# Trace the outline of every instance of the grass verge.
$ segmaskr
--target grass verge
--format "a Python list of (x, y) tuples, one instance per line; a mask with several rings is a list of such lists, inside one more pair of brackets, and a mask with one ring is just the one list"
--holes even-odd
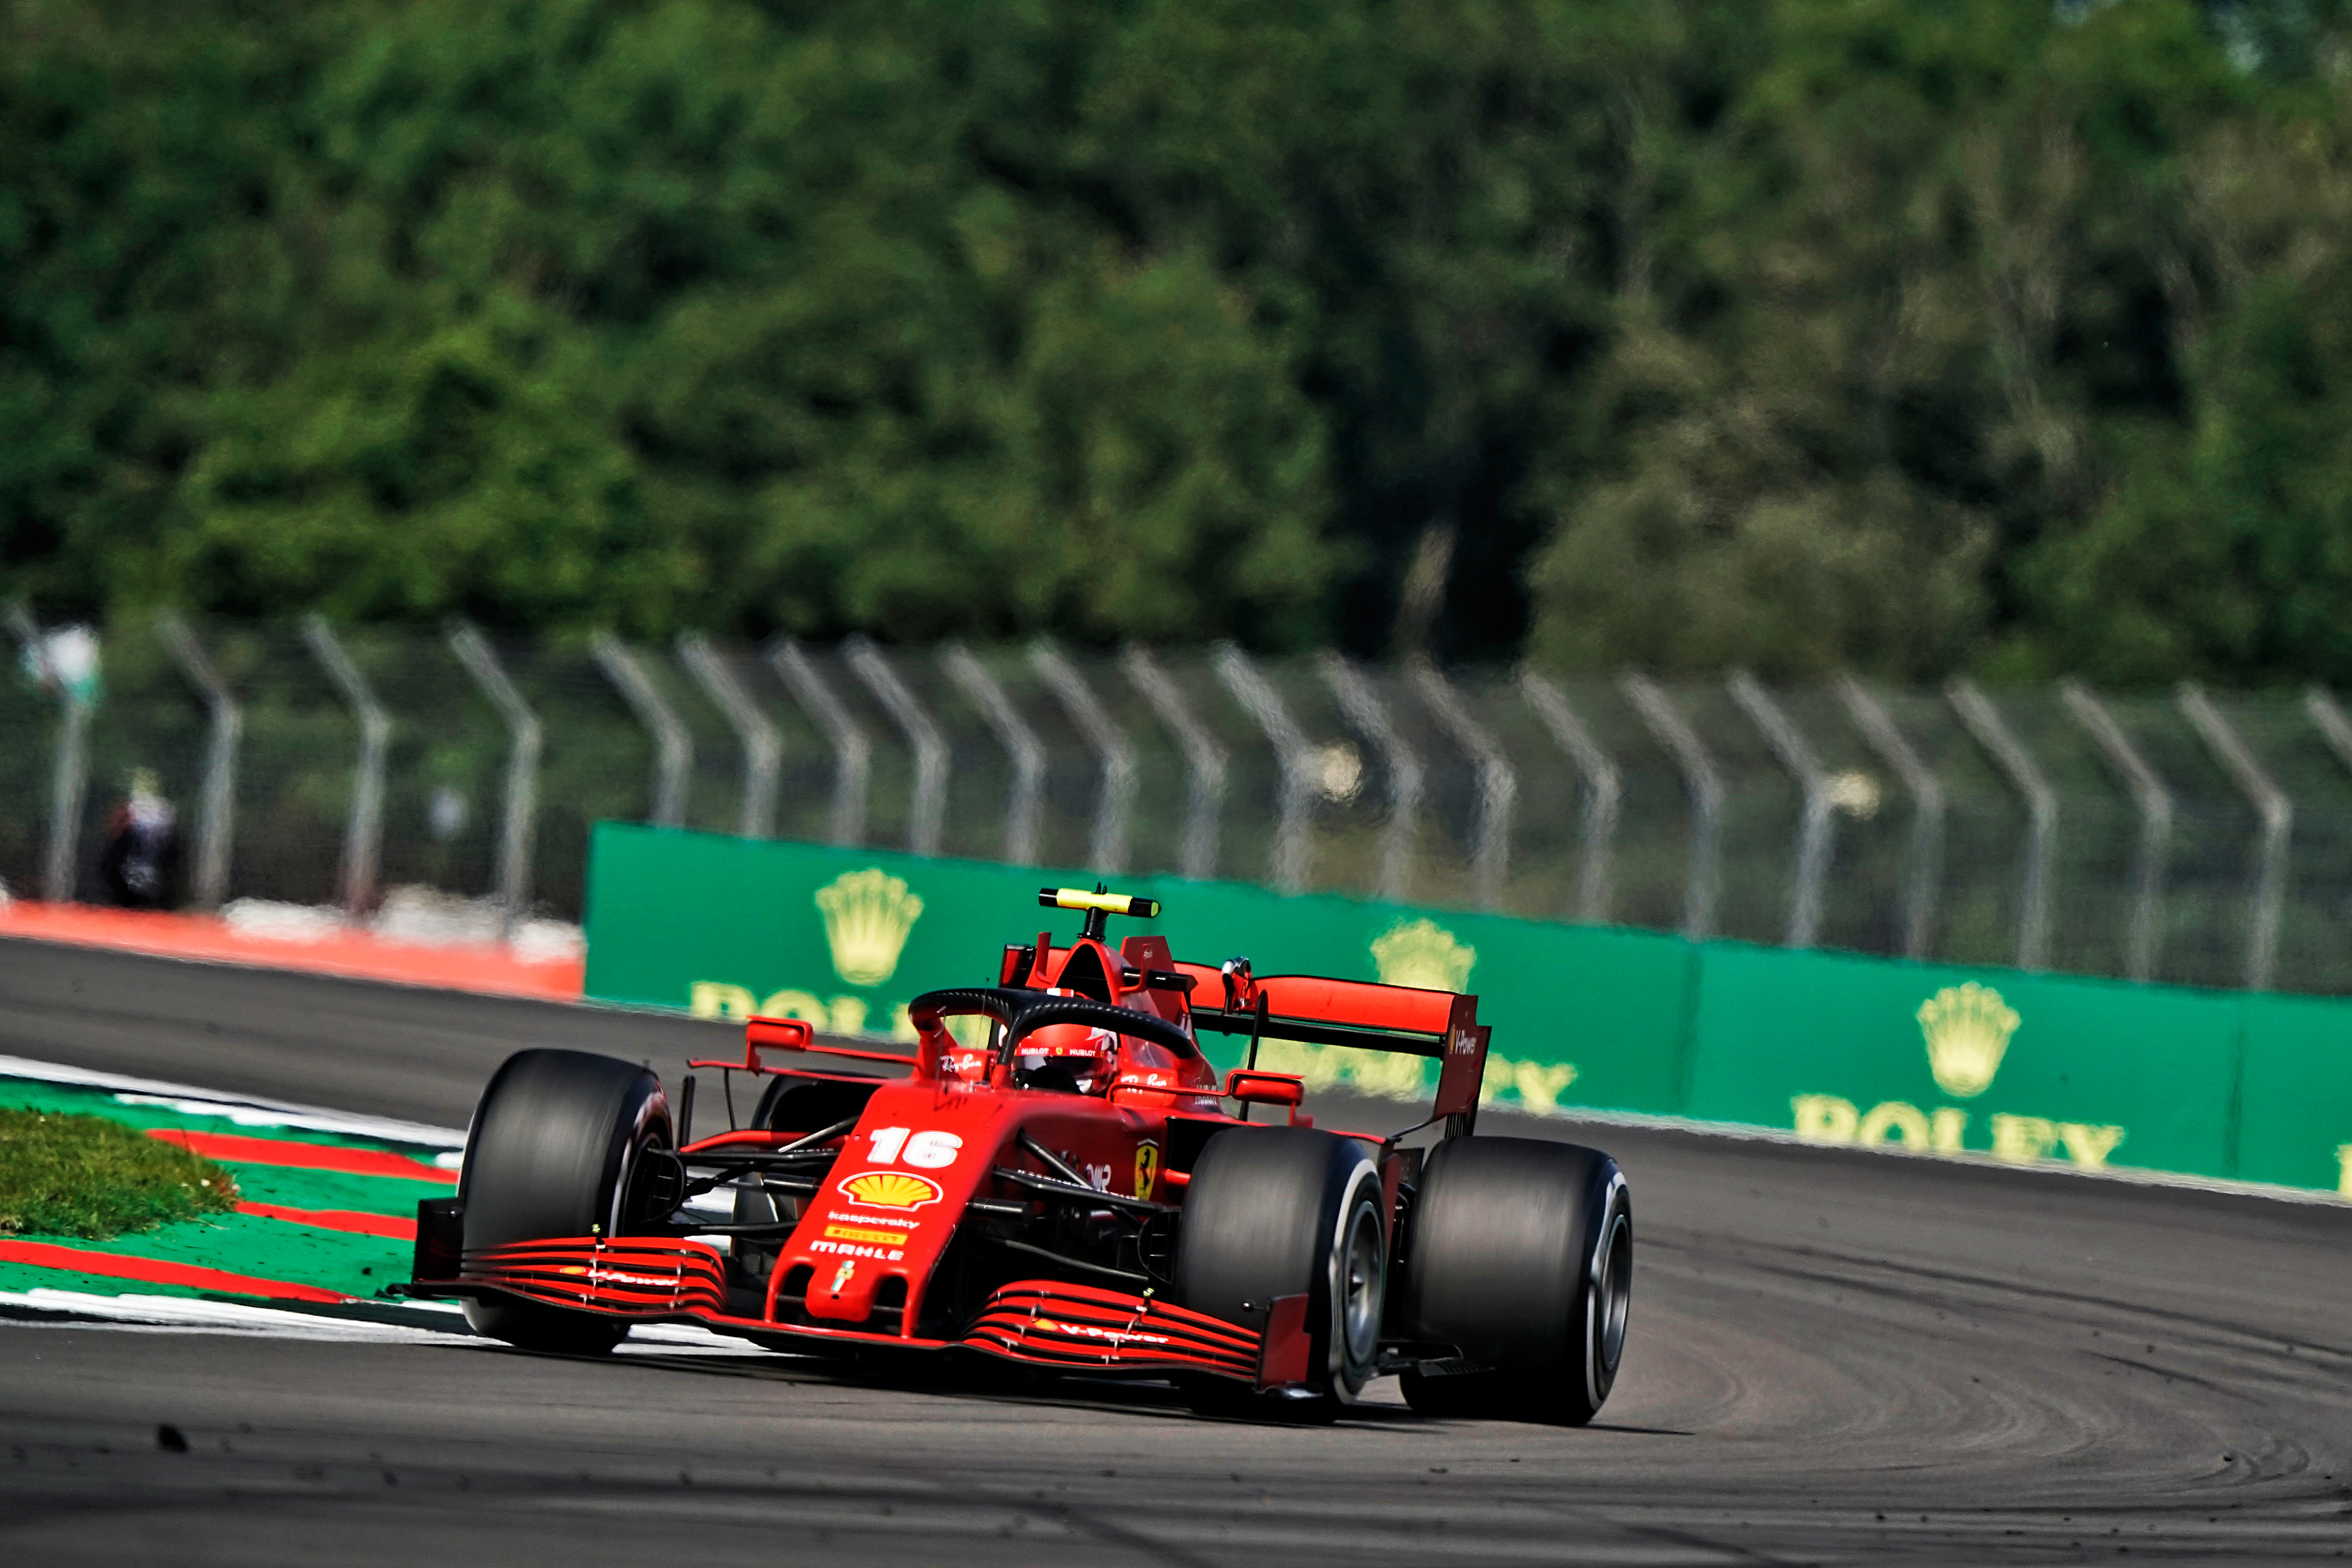
[(231, 1209), (237, 1196), (235, 1180), (221, 1165), (104, 1117), (0, 1108), (0, 1234), (30, 1234), (97, 1239)]

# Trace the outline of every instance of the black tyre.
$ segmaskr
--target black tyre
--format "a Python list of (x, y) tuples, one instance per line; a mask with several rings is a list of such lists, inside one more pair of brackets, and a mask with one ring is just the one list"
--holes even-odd
[(1615, 1162), (1603, 1152), (1570, 1144), (1523, 1139), (1473, 1137), (1447, 1141), (1433, 1150), (1424, 1167), (1411, 1222), (1406, 1265), (1401, 1271), (1397, 1320), (1416, 1339), (1455, 1345), (1464, 1358), (1489, 1370), (1443, 1376), (1407, 1371), (1401, 1379), (1407, 1402), (1424, 1414), (1500, 1417), (1580, 1426), (1592, 1420), (1612, 1388), (1622, 1356), (1630, 1304), (1633, 1247), (1629, 1189)]
[[(467, 1250), (520, 1241), (645, 1232), (667, 1216), (652, 1213), (664, 1162), (645, 1155), (672, 1147), (669, 1108), (657, 1077), (635, 1064), (581, 1052), (537, 1048), (516, 1053), (502, 1065), (483, 1093), (470, 1128), (462, 1173), (463, 1245)], [(625, 1322), (538, 1303), (509, 1300), (466, 1302), (465, 1314), (477, 1331), (528, 1349), (583, 1353), (607, 1352), (626, 1334)]]
[[(1359, 1142), (1304, 1127), (1218, 1132), (1201, 1148), (1186, 1188), (1173, 1269), (1173, 1294), (1178, 1303), (1240, 1325), (1263, 1330), (1272, 1298), (1305, 1294), (1311, 1342), (1310, 1380), (1320, 1392), (1317, 1400), (1295, 1403), (1289, 1413), (1310, 1417), (1333, 1414), (1338, 1405), (1352, 1401), (1374, 1373), (1385, 1298), (1385, 1241), (1378, 1171)], [(1232, 1384), (1203, 1383), (1195, 1403), (1222, 1412), (1236, 1406)]]

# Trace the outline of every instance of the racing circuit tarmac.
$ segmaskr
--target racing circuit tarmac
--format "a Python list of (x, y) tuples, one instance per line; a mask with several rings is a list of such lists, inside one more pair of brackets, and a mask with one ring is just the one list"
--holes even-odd
[[(937, 1392), (783, 1356), (658, 1349), (592, 1363), (448, 1343), (351, 1342), (54, 1325), (0, 1326), (0, 1553), (5, 1563), (1793, 1563), (2337, 1560), (2352, 1551), (2352, 1209), (1644, 1129), (1586, 1127), (1581, 1136), (1618, 1153), (1633, 1185), (1639, 1263), (1626, 1369), (1599, 1424), (1581, 1431), (1415, 1418), (1395, 1398), (1322, 1430), (1198, 1420), (1154, 1388), (1065, 1382), (1024, 1392), (974, 1384)], [(0, 1053), (460, 1127), (488, 1071), (517, 1046), (562, 1043), (674, 1064), (732, 1044), (717, 1026), (0, 942)], [(159, 1449), (159, 1423), (184, 1433), (188, 1452)]]

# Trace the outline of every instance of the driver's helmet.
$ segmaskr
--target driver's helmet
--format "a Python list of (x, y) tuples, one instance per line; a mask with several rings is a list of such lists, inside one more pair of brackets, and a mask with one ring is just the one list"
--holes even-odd
[(1013, 1055), (1015, 1081), (1027, 1087), (1057, 1089), (1088, 1094), (1106, 1092), (1115, 1074), (1120, 1038), (1114, 1031), (1073, 1024), (1042, 1026), (1023, 1038)]

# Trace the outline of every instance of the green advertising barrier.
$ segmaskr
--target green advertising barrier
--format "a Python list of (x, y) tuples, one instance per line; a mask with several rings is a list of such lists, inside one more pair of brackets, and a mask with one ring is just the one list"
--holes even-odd
[[(688, 1010), (707, 1016), (792, 1016), (836, 1032), (906, 1036), (905, 1005), (922, 990), (993, 980), (1003, 945), (1047, 928), (1066, 943), (1077, 918), (1037, 907), (1040, 886), (1092, 884), (1085, 874), (605, 824), (596, 828), (591, 868), (586, 994), (596, 1000)], [(1258, 973), (1306, 973), (1476, 992), (1493, 1033), (1487, 1102), (1539, 1115), (1591, 1106), (1671, 1113), (1679, 1108), (1695, 949), (1671, 936), (1399, 908), (1318, 894), (1286, 898), (1255, 887), (1141, 877), (1120, 879), (1119, 889), (1161, 899), (1165, 913), (1155, 922), (1118, 922), (1121, 931), (1158, 931), (1188, 961), (1212, 963), (1246, 953)], [(1311, 1088), (1339, 1087), (1400, 1100), (1425, 1100), (1435, 1087), (1432, 1066), (1417, 1058), (1272, 1042), (1260, 1065), (1303, 1074)], [(1211, 1039), (1211, 1055), (1233, 1056), (1239, 1045)]]
[(2115, 1164), (2227, 1178), (2235, 1173), (2231, 1135), (2241, 1005), (2239, 997), (2013, 972), (1968, 970), (1718, 943), (1704, 951), (1689, 1116), (1778, 1127), (1817, 1141), (1990, 1155), (2016, 1163), (2065, 1162), (2090, 1170)]
[(2252, 994), (2243, 999), (2245, 1027), (2238, 1175), (2247, 1180), (2333, 1190), (2352, 1198), (2352, 1006), (2333, 999)]
[[(1125, 928), (1163, 933), (1180, 956), (1206, 963), (1245, 953), (1259, 973), (1316, 973), (1474, 992), (1494, 1030), (1486, 1102), (1530, 1114), (1627, 1110), (1775, 1129), (1811, 1141), (2091, 1169), (2133, 1168), (2352, 1193), (2352, 1002), (2193, 991), (2000, 970), (1944, 967), (1372, 903), (1326, 895), (1283, 897), (1258, 887), (1141, 876), (1118, 887), (1162, 900), (1163, 917)], [(593, 841), (586, 990), (591, 998), (721, 1016), (793, 1016), (839, 1033), (907, 1037), (906, 1005), (919, 991), (992, 979), (1003, 944), (1046, 928), (1066, 942), (1076, 918), (1036, 907), (1038, 886), (1091, 884), (1087, 875), (604, 824)], [(1260, 1064), (1302, 1074), (1310, 1086), (1423, 1101), (1434, 1088), (1431, 1066), (1416, 1058), (1269, 1042)], [(1211, 1038), (1211, 1056), (1234, 1066), (1239, 1042)]]
[[(1677, 939), (1654, 933), (1534, 922), (1498, 916), (1423, 910), (1318, 894), (1286, 898), (1255, 887), (1170, 881), (1160, 888), (1167, 911), (1160, 924), (1177, 953), (1214, 962), (1232, 952), (1247, 952), (1259, 973), (1316, 973), (1476, 993), (1481, 1020), (1493, 1027), (1487, 1072), (1488, 1102), (1542, 1114), (1571, 1105), (1671, 1113), (1679, 1108), (1687, 994), (1696, 971), (1694, 950)], [(1354, 1075), (1353, 1088), (1378, 1091), (1379, 1075), (1409, 1067), (1428, 1073), (1428, 1082), (1402, 1085), (1395, 1098), (1425, 1100), (1434, 1089), (1433, 1066), (1417, 1059), (1321, 1047), (1282, 1046), (1277, 1052), (1300, 1058), (1284, 1070), (1305, 1070), (1313, 1088), (1319, 1074)]]

